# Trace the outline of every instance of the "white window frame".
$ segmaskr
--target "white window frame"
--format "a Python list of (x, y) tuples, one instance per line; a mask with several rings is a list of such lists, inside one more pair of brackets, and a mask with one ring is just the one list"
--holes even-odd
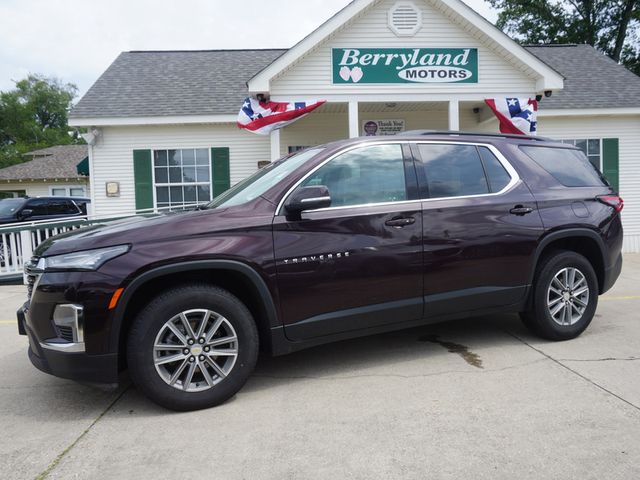
[(599, 153), (598, 151), (599, 158), (598, 171), (603, 172), (603, 138), (591, 138), (570, 138), (562, 139), (561, 142), (566, 144), (570, 144), (574, 146), (578, 146), (575, 144), (579, 141), (587, 141), (587, 152), (585, 154), (589, 160), (588, 147), (588, 142), (591, 140), (599, 140)]
[[(171, 205), (170, 194), (169, 190), (169, 206), (158, 207), (157, 192), (157, 187), (188, 186), (201, 186), (205, 184), (209, 186), (209, 200), (200, 202), (196, 200), (193, 205), (200, 203), (201, 204), (212, 200), (213, 188), (212, 182), (211, 147), (198, 146), (194, 147), (181, 147), (160, 147), (151, 149), (152, 176), (153, 188), (153, 198), (154, 212), (160, 209), (169, 211), (174, 208), (178, 209), (182, 208), (186, 205), (192, 205), (192, 203), (187, 203), (183, 201), (181, 204)], [(193, 150), (195, 156), (195, 150), (206, 150), (208, 161), (207, 166), (209, 171), (208, 182), (177, 182), (157, 183), (155, 172), (156, 167), (155, 162), (155, 153), (158, 151), (166, 151), (168, 156), (168, 150)], [(198, 167), (197, 162), (193, 167)], [(181, 169), (185, 167), (181, 164)]]
[[(57, 197), (58, 196), (65, 196), (86, 197), (87, 193), (86, 186), (82, 185), (49, 185), (49, 196)], [(65, 189), (65, 195), (54, 195), (54, 189)], [(82, 195), (71, 195), (71, 189), (82, 189)]]

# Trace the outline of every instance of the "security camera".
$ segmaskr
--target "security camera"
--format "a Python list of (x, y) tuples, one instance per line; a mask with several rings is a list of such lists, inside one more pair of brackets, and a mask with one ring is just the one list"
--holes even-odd
[(549, 98), (550, 97), (551, 97), (553, 92), (550, 90), (548, 90), (544, 92), (545, 97)]

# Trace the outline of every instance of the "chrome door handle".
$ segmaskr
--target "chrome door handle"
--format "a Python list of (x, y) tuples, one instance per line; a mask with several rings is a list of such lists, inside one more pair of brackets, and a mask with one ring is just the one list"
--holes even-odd
[(385, 225), (394, 227), (398, 228), (415, 223), (415, 218), (411, 217), (398, 217), (400, 218), (395, 218), (385, 221)]

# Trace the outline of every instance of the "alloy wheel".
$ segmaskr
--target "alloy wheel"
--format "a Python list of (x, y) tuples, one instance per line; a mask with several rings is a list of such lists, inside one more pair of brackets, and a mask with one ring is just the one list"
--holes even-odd
[(589, 303), (589, 287), (585, 276), (579, 269), (572, 267), (566, 267), (558, 271), (551, 280), (547, 293), (547, 306), (550, 316), (558, 325), (565, 326), (570, 326), (575, 324), (582, 318)]

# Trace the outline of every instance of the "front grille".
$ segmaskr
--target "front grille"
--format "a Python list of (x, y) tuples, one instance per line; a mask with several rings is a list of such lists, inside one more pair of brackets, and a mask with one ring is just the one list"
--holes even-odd
[(69, 342), (73, 342), (74, 341), (73, 334), (73, 330), (71, 326), (62, 326), (56, 325), (56, 327), (58, 331), (58, 336), (63, 339)]

